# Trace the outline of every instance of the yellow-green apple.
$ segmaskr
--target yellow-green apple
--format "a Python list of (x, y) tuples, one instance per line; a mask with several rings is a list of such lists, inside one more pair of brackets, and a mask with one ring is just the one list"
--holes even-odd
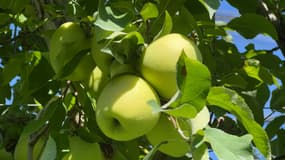
[(167, 155), (174, 157), (181, 157), (183, 156), (190, 151), (190, 144), (184, 139), (182, 137), (174, 126), (172, 122), (167, 115), (163, 114), (161, 114), (159, 121), (155, 127), (149, 132), (146, 135), (146, 137), (150, 143), (154, 146), (158, 145), (162, 142), (167, 142), (166, 144), (162, 144), (158, 149), (158, 150)]
[(84, 83), (88, 90), (91, 94), (93, 97), (97, 98), (100, 92), (107, 82), (108, 82), (109, 78), (106, 74), (105, 75), (97, 65), (93, 70), (88, 80), (84, 82)]
[[(53, 34), (50, 41), (50, 47), (49, 56), (50, 62), (56, 74), (63, 74), (63, 68), (81, 51), (90, 48), (90, 38), (86, 36), (85, 32), (80, 26), (80, 24), (72, 22), (66, 22), (59, 27)], [(60, 78), (68, 79), (74, 81), (79, 81), (87, 79), (95, 66), (95, 63), (91, 57), (91, 53), (87, 51), (86, 55), (83, 55), (80, 61), (75, 68), (73, 72), (66, 76)]]
[[(24, 130), (19, 139), (17, 143), (16, 147), (14, 151), (14, 159), (17, 160), (27, 160), (29, 156), (28, 151), (29, 153), (29, 148), (30, 134), (32, 133), (26, 132)], [(33, 159), (39, 159), (42, 153), (46, 143), (47, 139), (47, 135), (42, 135), (37, 141), (33, 148)]]
[(195, 43), (190, 40), (186, 37), (180, 34), (172, 33), (173, 34), (168, 34), (152, 42), (146, 49), (143, 54), (141, 58), (141, 62), (140, 69), (143, 76), (149, 83), (151, 83), (160, 95), (164, 98), (169, 99), (174, 95), (177, 90), (176, 75), (176, 65), (180, 56), (183, 50), (187, 57), (192, 59), (201, 61), (202, 59), (201, 54), (198, 48)]
[(149, 102), (153, 101), (160, 104), (159, 99), (155, 91), (146, 81), (139, 77), (134, 75), (130, 75), (124, 74), (125, 75), (118, 76), (108, 82), (101, 92), (99, 96), (97, 101), (96, 112), (96, 120), (99, 127), (105, 135), (112, 139), (120, 141), (127, 141), (139, 137), (143, 135), (152, 129), (156, 124), (159, 118), (160, 113), (153, 112), (152, 108)]
[(84, 140), (77, 136), (70, 136), (69, 139), (70, 153), (68, 153), (66, 158), (69, 160), (105, 160), (103, 152), (101, 150), (99, 143), (90, 143)]
[(133, 66), (130, 64), (122, 64), (116, 60), (113, 60), (112, 64), (111, 62), (110, 70), (110, 74), (111, 78), (112, 78), (121, 74), (132, 73), (136, 74), (134, 73), (136, 73), (134, 66)]
[(113, 56), (110, 55), (101, 51), (104, 45), (96, 41), (96, 36), (93, 36), (92, 40), (91, 41), (91, 53), (92, 57), (96, 64), (100, 69), (100, 70), (106, 74), (109, 74), (110, 70), (110, 67), (113, 60), (114, 59)]

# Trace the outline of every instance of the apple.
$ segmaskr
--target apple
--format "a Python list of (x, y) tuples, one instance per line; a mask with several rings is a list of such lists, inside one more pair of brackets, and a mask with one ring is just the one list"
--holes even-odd
[(113, 60), (110, 67), (110, 74), (111, 78), (112, 78), (121, 74), (132, 73), (134, 73), (135, 75), (136, 72), (134, 67), (130, 64), (122, 64), (117, 61), (118, 60)]
[(84, 82), (85, 86), (87, 86), (88, 91), (90, 92), (93, 97), (97, 98), (102, 89), (106, 84), (108, 82), (109, 78), (106, 74), (105, 75), (97, 65), (93, 70), (88, 80)]
[(173, 33), (164, 36), (152, 42), (146, 49), (141, 57), (141, 62), (140, 69), (143, 77), (152, 85), (163, 98), (168, 99), (172, 97), (178, 89), (176, 81), (176, 65), (179, 58), (183, 50), (189, 58), (197, 60), (202, 61), (201, 53), (196, 45), (190, 40), (186, 37), (180, 34)]
[(68, 156), (68, 153), (66, 158), (69, 160), (105, 160), (103, 152), (101, 150), (99, 143), (90, 143), (84, 140), (77, 136), (71, 136), (70, 138), (69, 136), (69, 140), (70, 152)]
[[(17, 160), (27, 160), (28, 158), (28, 149), (30, 137), (30, 133), (24, 131), (21, 135), (17, 143), (16, 147), (14, 151), (14, 159)], [(46, 143), (47, 137), (46, 135), (42, 135), (37, 141), (33, 148), (33, 159), (39, 159), (44, 148)]]
[(92, 57), (96, 64), (100, 69), (103, 72), (107, 74), (110, 72), (110, 67), (112, 62), (114, 58), (114, 57), (108, 54), (101, 51), (102, 47), (103, 49), (103, 44), (97, 42), (95, 37), (94, 35), (91, 41), (91, 53)]
[[(53, 34), (50, 41), (50, 47), (49, 56), (50, 62), (56, 74), (59, 74), (65, 65), (66, 65), (82, 50), (90, 48), (90, 38), (87, 37), (84, 31), (80, 26), (80, 24), (72, 22), (66, 22), (59, 27)], [(90, 74), (95, 66), (95, 62), (91, 59), (91, 53), (88, 53), (82, 57), (82, 58), (71, 74), (62, 78), (67, 79), (74, 81), (79, 81), (84, 80), (89, 77)]]
[(208, 124), (210, 120), (210, 114), (208, 108), (205, 106), (195, 117), (188, 120), (188, 122), (190, 125), (192, 130), (192, 134), (195, 134), (200, 130), (206, 127)]
[(154, 146), (158, 145), (162, 142), (168, 142), (165, 144), (163, 144), (157, 149), (161, 152), (167, 155), (174, 157), (181, 157), (185, 155), (186, 153), (190, 152), (190, 144), (184, 139), (181, 136), (178, 132), (169, 118), (166, 114), (161, 114), (159, 121), (155, 127), (149, 132), (146, 135), (147, 140)]
[(0, 159), (3, 160), (12, 160), (13, 159), (12, 154), (8, 152), (4, 149), (0, 149)]
[(160, 105), (160, 101), (155, 91), (146, 81), (139, 77), (134, 75), (129, 75), (125, 74), (116, 77), (110, 80), (103, 89), (99, 96), (97, 101), (96, 112), (96, 120), (99, 127), (106, 136), (112, 139), (120, 141), (127, 141), (139, 137), (143, 135), (152, 129), (156, 124), (161, 114), (153, 111), (149, 103), (150, 101), (154, 101)]

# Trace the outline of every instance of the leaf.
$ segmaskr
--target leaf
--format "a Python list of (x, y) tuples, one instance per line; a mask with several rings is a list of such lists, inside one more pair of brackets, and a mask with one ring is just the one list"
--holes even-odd
[(192, 139), (191, 145), (192, 155), (193, 160), (207, 160), (211, 159), (209, 157), (208, 147), (206, 143), (204, 141), (204, 135), (196, 134), (191, 137)]
[(268, 159), (270, 159), (271, 153), (269, 141), (268, 137), (266, 133), (262, 127), (255, 121), (252, 113), (250, 109), (245, 102), (243, 98), (238, 95), (235, 91), (226, 88), (220, 87), (212, 87), (208, 95), (207, 100), (208, 104), (211, 105), (217, 106), (224, 109), (228, 111), (237, 117), (237, 118), (243, 125), (246, 130), (253, 136), (253, 140), (256, 146), (264, 156)]
[(266, 128), (267, 133), (269, 137), (269, 138), (273, 138), (280, 129), (282, 126), (283, 125), (285, 124), (285, 115), (281, 115), (281, 116), (276, 117), (271, 121), (269, 123)]
[(219, 7), (220, 5), (220, 1), (218, 0), (199, 0), (206, 8), (208, 10), (210, 18), (211, 17), (212, 18), (216, 11)]
[(199, 61), (195, 60), (189, 58), (183, 53), (178, 62), (177, 75), (177, 79), (178, 87), (180, 91), (180, 95), (175, 102), (170, 105), (174, 108), (186, 103), (190, 104), (196, 108), (197, 112), (199, 112), (205, 105), (206, 99), (209, 89), (211, 86), (211, 76), (209, 71), (207, 67)]
[(251, 143), (252, 139), (252, 136), (248, 134), (240, 137), (228, 134), (218, 129), (207, 127), (205, 130), (205, 141), (210, 143), (211, 146), (213, 150), (219, 159), (224, 160), (229, 160), (227, 159), (236, 160), (254, 160)]
[(266, 34), (270, 36), (274, 39), (276, 40), (278, 38), (277, 33), (274, 26), (267, 20), (262, 16), (255, 14), (245, 14), (243, 15), (234, 19), (228, 23), (228, 27), (233, 29), (240, 33), (240, 34), (246, 38), (250, 39), (255, 37), (256, 36), (261, 33), (264, 34)]
[(145, 21), (152, 18), (156, 18), (158, 16), (159, 12), (155, 4), (154, 4), (150, 2), (146, 3), (145, 3), (141, 11), (140, 10), (140, 15), (143, 17), (144, 21)]
[(275, 89), (272, 93), (272, 97), (270, 101), (270, 105), (272, 109), (275, 109), (279, 111), (284, 111), (285, 109), (285, 93), (284, 95), (285, 91), (285, 87), (281, 87), (283, 88)]
[(256, 13), (256, 10), (258, 6), (258, 1), (256, 0), (249, 0), (251, 1), (245, 0), (238, 0), (240, 1), (232, 0), (227, 0), (231, 5), (238, 9), (241, 14), (250, 13)]
[(54, 140), (50, 135), (47, 141), (44, 149), (40, 158), (40, 160), (52, 160), (56, 159), (56, 154), (57, 152), (56, 147), (57, 149), (56, 144)]
[[(123, 30), (126, 25), (133, 19), (134, 15), (133, 10), (130, 9), (133, 8), (130, 0), (130, 2), (125, 1), (113, 3), (110, 1), (99, 0), (99, 6), (97, 18), (94, 24), (105, 30), (112, 31), (119, 31)], [(112, 4), (107, 4), (110, 3)], [(123, 10), (123, 14), (122, 12)]]
[(153, 147), (149, 153), (148, 151), (148, 153), (144, 158), (143, 160), (152, 160), (152, 159), (154, 155), (161, 145), (166, 144), (167, 144), (167, 141), (163, 141), (165, 142), (162, 142)]
[(164, 112), (173, 116), (178, 117), (190, 118), (194, 118), (196, 115), (198, 111), (197, 111), (195, 107), (190, 104), (185, 103), (177, 107), (176, 108), (163, 110), (163, 112)]
[(55, 79), (60, 79), (65, 77), (71, 74), (79, 63), (80, 63), (80, 60), (87, 54), (89, 54), (90, 49), (84, 49), (82, 50), (73, 57), (66, 65), (62, 68), (61, 69), (55, 76)]
[(165, 18), (164, 23), (161, 29), (158, 34), (154, 37), (154, 40), (158, 39), (158, 38), (170, 33), (172, 30), (173, 25), (171, 16), (169, 15), (168, 11), (165, 11)]

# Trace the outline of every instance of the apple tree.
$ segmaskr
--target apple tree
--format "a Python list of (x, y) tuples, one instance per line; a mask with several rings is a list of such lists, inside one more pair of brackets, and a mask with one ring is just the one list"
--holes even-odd
[[(272, 159), (279, 160), (285, 157), (285, 134), (284, 123), (285, 89), (283, 85), (285, 81), (285, 40), (285, 1), (279, 0), (229, 0), (223, 1), (215, 0), (77, 0), (0, 0), (0, 159), (7, 160), (129, 160), (201, 160), (214, 158), (239, 160), (244, 159)], [(231, 38), (232, 31), (248, 40), (262, 34), (272, 39), (278, 45), (269, 49), (256, 49), (253, 43), (245, 47), (245, 51), (240, 51), (237, 44)], [(241, 15), (226, 22), (217, 20), (216, 12), (220, 5), (226, 2), (238, 10)]]

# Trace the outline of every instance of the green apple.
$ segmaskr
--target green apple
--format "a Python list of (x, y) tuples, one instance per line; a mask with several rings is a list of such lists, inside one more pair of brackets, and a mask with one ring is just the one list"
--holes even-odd
[(0, 160), (12, 160), (13, 159), (12, 154), (8, 152), (4, 149), (0, 149)]
[(105, 160), (103, 152), (101, 150), (99, 143), (90, 143), (84, 140), (77, 136), (70, 136), (69, 139), (70, 153), (66, 155), (68, 160)]
[(110, 70), (110, 67), (113, 60), (114, 59), (113, 56), (110, 55), (101, 51), (102, 47), (103, 49), (103, 44), (101, 44), (97, 42), (95, 37), (94, 35), (91, 41), (91, 54), (96, 64), (105, 74), (109, 74)]
[(112, 139), (120, 141), (127, 141), (139, 137), (143, 135), (152, 129), (156, 124), (159, 118), (160, 113), (154, 112), (153, 111), (149, 103), (151, 101), (161, 104), (156, 93), (146, 81), (139, 77), (134, 75), (129, 75), (125, 74), (116, 77), (108, 82), (106, 86), (103, 89), (97, 101), (96, 112), (96, 120), (99, 127), (105, 135)]
[[(14, 153), (14, 159), (17, 160), (27, 160), (28, 158), (28, 153), (29, 139), (30, 133), (24, 131), (21, 135), (17, 143)], [(42, 135), (37, 141), (33, 148), (33, 159), (39, 159), (44, 148), (46, 143), (47, 137), (46, 135)]]
[(110, 74), (111, 78), (112, 78), (121, 74), (132, 73), (134, 73), (135, 75), (136, 72), (134, 67), (130, 64), (122, 64), (117, 61), (118, 60), (113, 60), (110, 67)]
[[(80, 24), (71, 22), (66, 22), (59, 27), (53, 34), (50, 41), (50, 47), (49, 56), (50, 62), (56, 74), (62, 72), (63, 67), (69, 63), (80, 51), (90, 48), (90, 38), (87, 37), (84, 31), (80, 26)], [(79, 81), (84, 80), (89, 77), (90, 74), (95, 66), (95, 62), (91, 59), (91, 53), (86, 53), (88, 54), (84, 55), (74, 70), (75, 71), (63, 78), (75, 81)]]
[(204, 129), (208, 124), (210, 120), (210, 114), (208, 108), (205, 106), (195, 117), (188, 120), (188, 121), (190, 125), (192, 130), (192, 134), (196, 134), (199, 130)]
[(143, 76), (157, 91), (162, 97), (168, 99), (172, 97), (178, 89), (176, 81), (176, 65), (180, 56), (183, 51), (189, 58), (201, 61), (202, 59), (201, 54), (197, 46), (191, 41), (186, 37), (180, 34), (173, 33), (164, 36), (156, 40), (149, 45), (144, 52), (141, 58), (141, 62), (140, 69)]
[(96, 100), (98, 96), (103, 87), (105, 86), (109, 79), (109, 77), (103, 73), (99, 67), (97, 65), (93, 70), (88, 80), (89, 81), (84, 82), (85, 86), (87, 86), (88, 91), (92, 94), (92, 96), (96, 98)]
[(150, 143), (154, 146), (158, 145), (162, 142), (167, 142), (166, 144), (162, 144), (158, 149), (158, 150), (167, 155), (174, 157), (181, 157), (185, 155), (186, 153), (190, 152), (190, 144), (185, 140), (180, 135), (167, 115), (163, 114), (161, 114), (159, 121), (157, 124), (151, 131), (146, 134), (146, 137)]

